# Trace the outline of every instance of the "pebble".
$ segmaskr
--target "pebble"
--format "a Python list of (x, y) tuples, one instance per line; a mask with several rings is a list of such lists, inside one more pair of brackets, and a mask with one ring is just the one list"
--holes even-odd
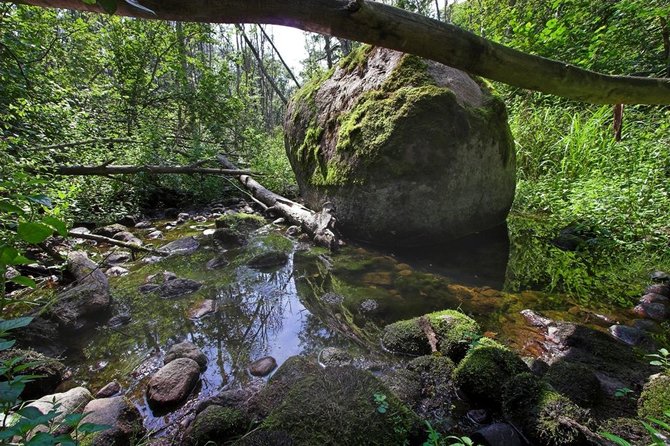
[(117, 394), (121, 391), (121, 385), (115, 380), (106, 385), (102, 388), (96, 393), (96, 398), (106, 398), (111, 397)]
[(196, 305), (189, 310), (189, 319), (197, 319), (209, 314), (216, 312), (216, 301), (209, 299), (207, 299)]
[(273, 371), (277, 366), (276, 360), (272, 356), (267, 356), (256, 360), (250, 364), (248, 368), (251, 375), (258, 377), (262, 377), (267, 375)]
[(109, 277), (117, 277), (124, 276), (128, 274), (129, 274), (129, 270), (120, 266), (113, 266), (105, 271), (105, 274)]
[(149, 239), (158, 239), (163, 238), (163, 232), (159, 230), (156, 230), (151, 232), (147, 235), (148, 240)]
[(628, 345), (633, 346), (640, 344), (645, 338), (645, 333), (641, 329), (624, 325), (612, 325), (609, 329), (610, 334), (615, 338), (624, 343)]

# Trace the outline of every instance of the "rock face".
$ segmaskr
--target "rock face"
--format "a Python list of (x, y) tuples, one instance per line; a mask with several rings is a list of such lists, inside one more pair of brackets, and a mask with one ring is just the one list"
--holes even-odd
[(89, 414), (85, 417), (85, 422), (109, 426), (110, 428), (98, 433), (92, 434), (92, 439), (84, 444), (91, 444), (95, 446), (116, 446), (136, 444), (142, 437), (145, 431), (139, 411), (124, 396), (116, 396), (118, 397), (95, 399), (88, 403), (84, 409), (84, 412)]
[(149, 381), (147, 392), (148, 402), (152, 407), (160, 409), (173, 406), (182, 401), (187, 397), (195, 385), (198, 379), (200, 371), (200, 366), (194, 360), (187, 358), (179, 358), (170, 362), (160, 369)]
[(504, 105), (466, 73), (438, 63), (390, 50), (363, 46), (339, 66), (329, 78), (309, 83), (295, 95), (289, 106), (285, 123), (287, 152), (302, 194), (309, 206), (319, 210), (326, 201), (334, 205), (340, 230), (350, 237), (385, 245), (423, 245), (452, 239), (496, 226), (504, 221), (513, 200), (515, 187), (515, 153)]
[[(54, 409), (54, 403), (59, 405), (56, 410), (61, 413), (54, 418), (53, 422), (57, 425), (69, 414), (77, 413), (81, 413), (86, 405), (92, 398), (91, 393), (85, 388), (81, 387), (77, 387), (64, 392), (45, 396), (28, 405), (30, 407), (35, 407), (43, 414), (47, 414)], [(47, 431), (46, 426), (40, 426), (35, 430), (40, 431)], [(68, 429), (63, 429), (67, 431)]]

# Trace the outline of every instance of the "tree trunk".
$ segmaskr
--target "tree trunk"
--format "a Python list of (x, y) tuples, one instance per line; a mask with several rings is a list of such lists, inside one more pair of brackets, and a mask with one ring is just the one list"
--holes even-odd
[[(154, 14), (145, 13), (130, 2), (118, 1), (117, 14), (166, 20), (230, 23), (266, 23), (290, 26), (309, 31), (360, 41), (422, 56), (471, 73), (519, 87), (592, 103), (612, 104), (625, 103), (670, 104), (670, 80), (605, 75), (578, 68), (572, 65), (524, 53), (490, 41), (452, 25), (379, 3), (365, 0), (280, 0), (251, 3), (247, 0), (220, 0), (215, 2), (206, 0), (142, 0), (143, 6), (152, 10)], [(100, 6), (86, 4), (80, 0), (22, 0), (20, 3), (101, 12)]]
[[(315, 212), (301, 205), (275, 193), (267, 189), (247, 175), (240, 175), (237, 180), (251, 193), (253, 197), (271, 210), (274, 210), (293, 224), (298, 225), (310, 235), (316, 244), (335, 250), (339, 247), (340, 241), (335, 228), (336, 221), (331, 208), (326, 206), (319, 212)], [(223, 155), (218, 155), (219, 162), (228, 170), (234, 170), (235, 166)]]

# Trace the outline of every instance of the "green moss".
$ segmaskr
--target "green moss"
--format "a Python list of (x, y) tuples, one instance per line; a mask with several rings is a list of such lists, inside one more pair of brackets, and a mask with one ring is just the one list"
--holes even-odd
[(589, 426), (588, 412), (578, 407), (567, 398), (553, 391), (549, 385), (541, 381), (530, 372), (519, 374), (508, 381), (503, 391), (503, 411), (507, 419), (520, 426), (531, 439), (531, 444), (540, 444), (549, 446), (578, 445), (585, 444), (585, 440), (578, 426)]
[(217, 228), (227, 228), (243, 232), (249, 232), (259, 228), (266, 224), (266, 220), (260, 216), (255, 214), (239, 213), (235, 213), (231, 214), (226, 214), (217, 219), (215, 223)]
[(402, 320), (388, 325), (384, 328), (382, 336), (382, 345), (391, 352), (412, 355), (425, 355), (431, 353), (431, 348), (425, 335), (419, 324), (418, 318), (406, 320)]
[(453, 376), (454, 382), (473, 400), (496, 408), (502, 403), (502, 390), (507, 381), (516, 375), (527, 371), (528, 369), (524, 362), (514, 353), (504, 347), (480, 345), (470, 350), (454, 371)]
[[(418, 417), (404, 405), (376, 378), (368, 372), (345, 366), (325, 369), (304, 378), (293, 386), (281, 405), (270, 414), (261, 425), (261, 429), (286, 431), (297, 445), (324, 445), (357, 444), (376, 445), (405, 444), (419, 425)], [(375, 395), (384, 395), (387, 407), (383, 413), (378, 410), (380, 403), (375, 401)]]
[(210, 405), (198, 414), (188, 432), (186, 440), (187, 444), (194, 446), (203, 446), (211, 442), (215, 444), (222, 444), (246, 432), (249, 426), (249, 421), (245, 415), (238, 410), (214, 405)]
[(351, 51), (347, 56), (340, 61), (338, 67), (348, 72), (351, 72), (355, 70), (360, 70), (366, 62), (370, 53), (374, 47), (368, 44), (362, 44), (356, 48)]
[(645, 385), (638, 402), (638, 416), (643, 419), (651, 418), (664, 419), (664, 412), (670, 409), (670, 376), (663, 374), (653, 376)]
[(589, 407), (597, 403), (601, 396), (600, 383), (592, 368), (582, 364), (560, 361), (551, 366), (544, 378), (556, 391), (565, 396), (577, 404), (584, 407)]
[(451, 378), (455, 365), (452, 360), (445, 356), (427, 355), (416, 358), (409, 362), (407, 366), (408, 370), (415, 372), (419, 376), (425, 397), (432, 398), (438, 397), (443, 397), (450, 394), (451, 384)]
[(454, 310), (446, 310), (435, 312), (427, 315), (432, 328), (438, 336), (439, 351), (455, 360), (462, 358), (472, 341), (479, 336), (480, 330), (479, 324), (471, 318), (461, 312)]

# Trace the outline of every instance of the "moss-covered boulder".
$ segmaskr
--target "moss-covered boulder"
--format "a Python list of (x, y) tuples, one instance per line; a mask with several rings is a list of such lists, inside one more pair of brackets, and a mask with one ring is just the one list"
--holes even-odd
[(197, 446), (225, 444), (246, 432), (249, 427), (249, 421), (245, 414), (240, 411), (235, 409), (222, 407), (217, 405), (210, 405), (198, 414), (184, 436), (184, 444), (191, 446)]
[(567, 398), (554, 391), (547, 383), (542, 381), (530, 372), (526, 372), (509, 379), (503, 390), (503, 411), (506, 418), (517, 426), (521, 427), (531, 443), (540, 446), (576, 446), (588, 444), (583, 432), (591, 428), (588, 412), (576, 405)]
[(577, 404), (583, 407), (591, 407), (599, 401), (602, 393), (600, 383), (593, 369), (583, 364), (559, 361), (551, 365), (544, 378), (556, 391), (565, 396)]
[(465, 357), (454, 370), (453, 377), (455, 384), (459, 387), (476, 403), (498, 407), (502, 400), (502, 390), (508, 380), (520, 373), (529, 371), (525, 363), (516, 354), (497, 342), (484, 338), (478, 345), (471, 349)]
[(643, 419), (651, 418), (664, 419), (664, 412), (670, 410), (670, 376), (663, 374), (659, 374), (651, 377), (645, 385), (638, 401), (638, 416)]
[(264, 218), (258, 215), (236, 212), (238, 213), (233, 213), (225, 214), (216, 220), (215, 223), (216, 228), (221, 229), (225, 228), (242, 233), (248, 233), (263, 226), (267, 223)]
[(515, 188), (515, 151), (504, 104), (490, 93), (478, 80), (459, 70), (434, 62), (386, 49), (363, 46), (330, 73), (306, 85), (294, 95), (289, 105), (285, 123), (287, 152), (303, 197), (312, 208), (318, 209), (327, 201), (335, 206), (339, 228), (350, 237), (385, 245), (425, 245), (448, 240), (496, 226), (504, 221), (512, 202)]
[(479, 326), (473, 319), (462, 313), (454, 310), (444, 310), (425, 315), (419, 318), (399, 321), (385, 326), (382, 336), (382, 343), (385, 348), (395, 353), (414, 355), (423, 355), (430, 354), (432, 349), (426, 332), (435, 334), (438, 349), (442, 353), (457, 360), (464, 355), (473, 339), (478, 336), (480, 330)]
[(283, 431), (290, 437), (295, 445), (389, 445), (404, 444), (419, 433), (421, 425), (417, 416), (394, 396), (392, 392), (370, 373), (347, 366), (316, 370), (296, 382), (285, 396), (282, 402), (261, 424), (261, 429), (272, 431)]

